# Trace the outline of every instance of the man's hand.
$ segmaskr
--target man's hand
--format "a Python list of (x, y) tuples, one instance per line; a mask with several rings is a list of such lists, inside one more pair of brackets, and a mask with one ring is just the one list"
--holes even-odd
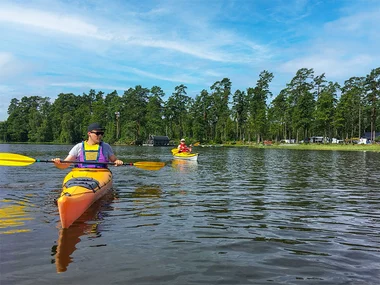
[(117, 159), (117, 160), (114, 161), (116, 167), (117, 166), (123, 165), (123, 161)]

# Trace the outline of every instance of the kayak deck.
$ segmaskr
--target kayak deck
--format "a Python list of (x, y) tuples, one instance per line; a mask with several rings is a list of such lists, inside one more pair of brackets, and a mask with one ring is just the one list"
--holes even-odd
[(176, 159), (188, 160), (192, 160), (194, 161), (198, 159), (198, 153), (180, 152), (179, 153), (177, 149), (172, 149), (173, 158)]
[(111, 171), (107, 169), (87, 168), (74, 168), (68, 173), (64, 179), (61, 194), (57, 201), (60, 217), (62, 228), (67, 228), (85, 212), (93, 203), (104, 195), (112, 186), (112, 175)]
[(190, 160), (197, 160), (198, 158), (198, 154), (190, 154), (181, 153), (173, 155), (174, 160), (175, 159)]

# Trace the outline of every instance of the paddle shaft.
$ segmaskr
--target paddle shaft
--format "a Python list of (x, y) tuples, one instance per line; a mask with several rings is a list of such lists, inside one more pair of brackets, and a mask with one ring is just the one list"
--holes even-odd
[[(62, 160), (59, 162), (64, 163), (73, 163), (77, 164), (98, 165), (115, 165), (115, 163), (109, 162), (92, 162), (84, 161), (86, 162), (72, 161), (68, 161)], [(38, 162), (53, 163), (55, 162), (51, 160), (43, 160), (37, 159), (34, 161)], [(124, 164), (120, 166), (132, 166), (135, 164), (131, 163), (122, 163)]]
[[(0, 153), (0, 166), (27, 166), (36, 162), (54, 163), (54, 160), (48, 160), (36, 159), (22, 155), (18, 154), (10, 153)], [(134, 166), (140, 168), (151, 170), (158, 170), (164, 166), (165, 166), (165, 162), (157, 162), (141, 161), (143, 162), (128, 163), (124, 163), (119, 166)], [(115, 163), (109, 162), (104, 162), (86, 161), (82, 162), (78, 161), (71, 161), (61, 160), (60, 162), (63, 164), (67, 164), (71, 163), (76, 164), (99, 165), (116, 165)]]

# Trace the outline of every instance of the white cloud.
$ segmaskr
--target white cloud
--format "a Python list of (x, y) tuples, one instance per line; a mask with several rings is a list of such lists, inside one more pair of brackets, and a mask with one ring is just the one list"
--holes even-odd
[[(189, 55), (199, 58), (219, 62), (232, 62), (237, 63), (248, 62), (257, 57), (266, 53), (266, 49), (258, 44), (238, 37), (224, 30), (209, 30), (200, 35), (195, 31), (189, 34), (190, 38), (185, 40), (180, 36), (170, 34), (170, 32), (156, 32), (157, 28), (152, 29), (152, 24), (131, 20), (126, 22), (127, 26), (115, 25), (108, 20), (101, 17), (96, 21), (103, 23), (101, 28), (94, 24), (90, 23), (82, 16), (75, 16), (67, 14), (13, 6), (3, 6), (0, 10), (0, 21), (18, 24), (31, 28), (39, 28), (41, 33), (45, 31), (52, 31), (78, 37), (84, 37), (109, 42), (113, 45), (123, 45), (127, 46), (132, 45), (143, 47), (170, 50)], [(164, 9), (151, 10), (150, 13), (157, 14), (156, 12), (164, 13)], [(85, 49), (82, 38), (78, 45)], [(230, 47), (238, 47), (244, 51), (237, 50), (235, 51)]]
[(87, 36), (105, 40), (110, 39), (105, 34), (101, 34), (96, 26), (88, 23), (76, 17), (68, 15), (59, 14), (38, 10), (12, 6), (5, 6), (0, 9), (0, 21), (36, 27), (77, 36)]
[(295, 74), (299, 68), (313, 68), (316, 74), (325, 73), (328, 80), (342, 82), (353, 76), (365, 76), (374, 68), (380, 66), (380, 58), (379, 54), (380, 38), (378, 30), (380, 23), (380, 9), (364, 12), (359, 11), (353, 14), (347, 15), (327, 23), (320, 30), (315, 28), (311, 38), (285, 51), (289, 59), (285, 61), (276, 68), (276, 71)]
[(213, 50), (209, 48), (205, 48), (206, 46), (201, 44), (201, 46), (192, 44), (194, 43), (182, 43), (178, 41), (159, 40), (139, 38), (137, 39), (132, 39), (128, 41), (129, 43), (147, 47), (152, 47), (172, 50), (176, 51), (196, 57), (209, 60), (220, 62), (241, 62), (241, 58), (233, 57), (232, 56), (223, 52), (218, 52), (217, 50)]
[(197, 80), (194, 78), (190, 76), (185, 75), (179, 76), (166, 76), (160, 75), (145, 71), (137, 69), (138, 68), (127, 68), (127, 70), (133, 73), (138, 75), (142, 75), (143, 77), (147, 77), (151, 78), (156, 79), (173, 82), (188, 83), (195, 83)]
[(370, 70), (374, 59), (367, 55), (358, 55), (351, 57), (348, 59), (342, 58), (332, 57), (325, 55), (312, 55), (307, 57), (294, 59), (287, 62), (279, 66), (278, 71), (282, 72), (291, 73), (295, 75), (298, 70), (302, 68), (313, 68), (315, 75), (325, 73), (328, 80), (330, 78), (336, 80), (344, 80), (348, 79), (353, 76), (365, 76)]
[(88, 82), (75, 81), (71, 82), (55, 82), (49, 83), (49, 86), (59, 87), (72, 88), (82, 88), (89, 89), (108, 90), (126, 90), (131, 87), (129, 86), (120, 86), (104, 84), (93, 82)]
[(224, 76), (225, 75), (220, 72), (213, 70), (205, 70), (204, 73), (204, 75), (218, 78), (219, 76), (220, 78)]
[(11, 53), (5, 52), (0, 52), (0, 68), (3, 68), (5, 64), (10, 63), (12, 61), (13, 57)]
[(11, 65), (11, 64), (14, 60), (14, 56), (10, 53), (6, 52), (0, 52), (0, 76), (4, 76), (8, 73), (8, 69)]
[(380, 9), (376, 9), (372, 10), (363, 12), (359, 12), (346, 16), (340, 18), (336, 20), (329, 22), (325, 24), (324, 29), (336, 34), (349, 34), (354, 37), (361, 37), (369, 32), (374, 31), (374, 30), (378, 32), (380, 19)]
[(10, 78), (14, 78), (21, 75), (26, 73), (31, 69), (30, 65), (25, 62), (23, 62), (19, 59), (15, 57), (12, 53), (8, 52), (0, 52), (0, 83), (3, 82), (7, 82)]
[(5, 85), (1, 85), (0, 83), (0, 93), (11, 93), (15, 91), (12, 87)]

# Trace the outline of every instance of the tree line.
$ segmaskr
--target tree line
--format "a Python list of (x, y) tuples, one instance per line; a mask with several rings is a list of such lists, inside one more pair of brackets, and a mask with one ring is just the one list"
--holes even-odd
[(111, 143), (141, 144), (147, 140), (150, 135), (167, 135), (172, 141), (184, 137), (193, 142), (198, 141), (203, 143), (252, 142), (260, 143), (264, 140), (278, 141), (291, 138), (297, 141), (313, 136), (337, 137), (341, 139), (360, 138), (364, 132), (370, 132), (372, 141), (380, 126), (380, 118), (377, 114), (380, 106), (380, 67), (361, 77), (352, 77), (345, 81), (343, 86), (327, 80), (325, 74), (315, 75), (313, 69), (300, 68), (290, 82), (273, 98), (269, 86), (275, 75), (266, 70), (261, 72), (255, 86), (242, 90), (236, 90), (232, 95), (232, 84), (228, 77), (216, 82), (207, 90), (203, 90), (193, 98), (187, 95), (187, 86), (183, 85), (176, 86), (174, 92), (164, 101), (165, 94), (160, 87), (145, 88), (139, 85), (125, 91), (121, 96), (115, 91), (107, 94), (92, 89), (87, 93), (76, 95), (72, 93), (60, 93), (52, 103), (49, 97), (32, 96), (12, 99), (8, 108), (8, 119), (0, 123), (0, 140), (7, 142), (35, 142), (76, 143), (86, 138), (87, 126), (93, 122), (98, 122), (106, 127), (104, 140)]

